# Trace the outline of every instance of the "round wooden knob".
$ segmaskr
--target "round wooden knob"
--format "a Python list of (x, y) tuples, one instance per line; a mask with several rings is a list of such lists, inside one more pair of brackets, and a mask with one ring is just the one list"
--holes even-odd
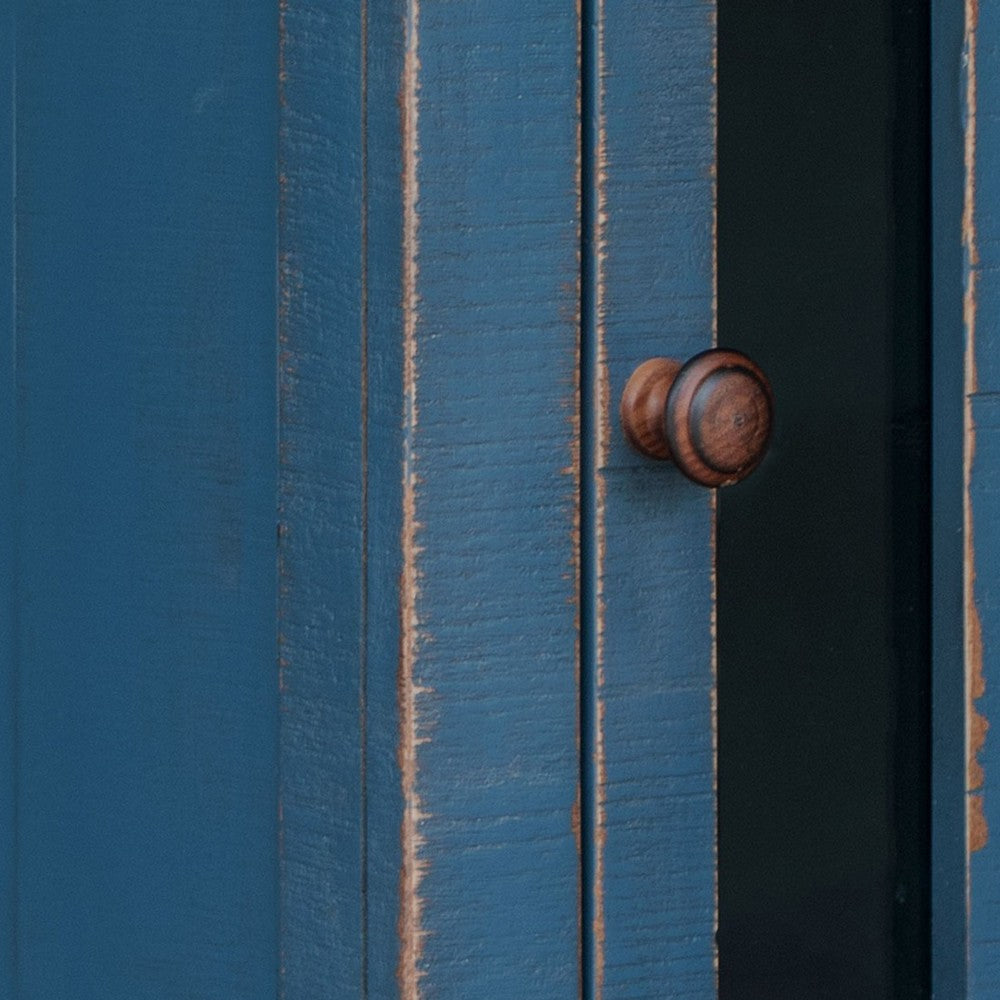
[(689, 479), (711, 488), (739, 482), (758, 466), (769, 444), (773, 413), (773, 397), (769, 382), (759, 367), (742, 353), (724, 349), (712, 349), (696, 355), (684, 364), (669, 358), (653, 358), (640, 365), (630, 377), (621, 399), (621, 421), (628, 442), (643, 454), (651, 458), (672, 460)]

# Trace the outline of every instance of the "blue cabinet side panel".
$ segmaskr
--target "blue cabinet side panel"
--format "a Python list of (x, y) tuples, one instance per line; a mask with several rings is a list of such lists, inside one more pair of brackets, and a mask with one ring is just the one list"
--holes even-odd
[[(403, 998), (577, 998), (579, 917), (576, 568), (578, 366), (578, 17), (574, 4), (555, 0), (474, 0), (461, 4), (409, 0), (403, 78), (403, 416), (404, 423), (399, 745), (403, 790), (400, 987)], [(369, 676), (394, 669), (390, 662), (369, 661)]]
[(966, 213), (963, 233), (967, 267), (964, 312), (967, 338), (966, 405), (967, 534), (966, 630), (969, 754), (969, 961), (968, 996), (980, 1000), (1000, 994), (1000, 743), (995, 725), (1000, 718), (1000, 114), (1000, 12), (991, 4), (967, 6), (966, 43)]
[(270, 2), (147, 3), (26, 0), (17, 4), (17, 134), (16, 447), (18, 753), (17, 998), (273, 998), (277, 987), (277, 735), (275, 477), (277, 10)]
[(708, 998), (715, 995), (715, 875), (713, 581), (713, 493), (686, 481), (675, 469), (642, 458), (628, 448), (618, 427), (617, 406), (626, 379), (640, 362), (659, 355), (684, 359), (712, 345), (714, 330), (715, 21), (713, 3), (672, 0), (656, 3), (593, 3), (593, 105), (589, 115), (590, 184), (593, 196), (589, 316), (593, 369), (588, 390), (595, 440), (586, 542), (592, 547), (594, 599), (585, 675), (591, 723), (594, 842), (590, 964), (595, 996), (610, 998)]

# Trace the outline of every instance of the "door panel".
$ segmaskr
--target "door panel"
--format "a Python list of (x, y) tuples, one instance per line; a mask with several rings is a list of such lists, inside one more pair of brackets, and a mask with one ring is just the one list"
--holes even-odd
[(592, 910), (592, 976), (595, 998), (709, 997), (715, 992), (713, 553), (713, 492), (689, 483), (673, 468), (641, 457), (626, 445), (618, 424), (618, 400), (631, 371), (647, 358), (665, 355), (685, 359), (712, 345), (714, 333), (714, 6), (707, 4), (626, 2), (595, 6), (587, 87), (588, 249), (584, 277), (587, 416), (584, 447), (590, 475), (583, 511), (590, 612), (585, 621), (585, 776), (590, 779)]
[(370, 3), (325, 13), (292, 0), (283, 13), (282, 442), (282, 570), (284, 990), (289, 997), (312, 997), (334, 985), (340, 995), (465, 997), (576, 997), (579, 991), (578, 508), (578, 313), (579, 307), (578, 20), (572, 4), (464, 3)]
[(402, 86), (402, 392), (403, 444), (399, 662), (369, 663), (369, 671), (399, 672), (398, 749), (403, 794), (399, 982), (401, 996), (576, 996), (578, 987), (579, 859), (573, 819), (578, 790), (576, 517), (579, 477), (576, 439), (578, 246), (577, 135), (578, 26), (574, 8), (558, 1), (524, 5), (483, 0), (454, 6), (413, 1), (407, 7)]

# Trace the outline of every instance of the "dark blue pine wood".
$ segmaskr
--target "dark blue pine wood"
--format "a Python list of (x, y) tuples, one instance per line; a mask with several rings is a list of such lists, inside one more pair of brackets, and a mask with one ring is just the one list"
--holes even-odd
[(365, 268), (364, 51), (362, 3), (317, 5), (289, 0), (280, 9), (281, 120), (279, 156), (279, 559), (278, 651), (281, 683), (281, 949), (282, 995), (288, 998), (364, 996), (365, 860), (364, 682), (366, 606), (365, 413), (363, 407), (365, 324), (363, 290)]
[(578, 21), (572, 6), (543, 2), (526, 11), (503, 2), (444, 5), (379, 1), (326, 8), (290, 0), (282, 10), (281, 406), (282, 962), (284, 996), (576, 997), (579, 990), (579, 910), (577, 689), (578, 315)]
[[(277, 987), (277, 687), (275, 624), (276, 11), (271, 3), (91, 4), (76, 0), (16, 2), (16, 322), (11, 367), (9, 267), (4, 268), (3, 454), (16, 460), (13, 494), (4, 511), (5, 566), (12, 534), (14, 568), (3, 600), (16, 608), (10, 656), (16, 675), (16, 909), (11, 997), (120, 1000), (139, 997), (274, 998)], [(10, 3), (0, 26), (5, 97), (9, 98)], [(10, 171), (5, 168), (0, 211), (5, 219), (3, 261), (9, 265)], [(8, 451), (12, 406), (15, 449)]]
[[(712, 21), (707, 7), (618, 8), (588, 44), (600, 104), (584, 108), (588, 172), (580, 179), (580, 17), (571, 4), (472, 1), (461, 7), (416, 0), (153, 7), (115, 2), (99, 16), (77, 0), (18, 4), (15, 100), (12, 47), (3, 55), (4, 128), (16, 134), (17, 205), (5, 195), (5, 285), (4, 493), (10, 514), (0, 531), (0, 558), (11, 587), (1, 616), (7, 698), (4, 874), (12, 945), (0, 970), (12, 996), (130, 997), (568, 997), (585, 996), (708, 996), (713, 990), (710, 496), (627, 453), (611, 422), (618, 392), (633, 364), (652, 353), (690, 354), (712, 340)], [(579, 730), (581, 656), (588, 730)], [(586, 379), (581, 437), (580, 322)], [(581, 234), (581, 197), (595, 228)]]
[[(577, 709), (578, 301), (578, 19), (574, 5), (546, 0), (532, 4), (476, 0), (461, 6), (410, 0), (407, 6), (402, 96), (403, 175), (403, 357), (402, 548), (399, 745), (403, 792), (400, 989), (402, 997), (578, 997), (579, 863), (576, 826), (578, 779)], [(369, 676), (397, 670), (397, 663), (369, 660)]]
[(627, 447), (617, 422), (618, 399), (629, 375), (642, 360), (663, 355), (684, 359), (711, 345), (714, 333), (714, 12), (712, 4), (611, 2), (590, 4), (586, 176), (590, 200), (585, 299), (588, 428), (584, 543), (591, 553), (584, 582), (591, 596), (585, 617), (584, 668), (587, 812), (595, 830), (587, 855), (590, 889), (584, 953), (594, 998), (706, 998), (715, 995), (713, 552), (713, 493), (688, 482), (672, 466), (643, 459)]

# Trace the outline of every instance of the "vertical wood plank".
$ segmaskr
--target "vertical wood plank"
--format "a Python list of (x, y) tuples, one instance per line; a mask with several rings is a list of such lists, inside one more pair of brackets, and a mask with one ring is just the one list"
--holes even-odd
[(585, 673), (593, 788), (589, 803), (594, 834), (590, 964), (595, 998), (711, 997), (715, 993), (714, 732), (712, 493), (685, 481), (675, 470), (642, 459), (628, 449), (617, 425), (618, 398), (631, 371), (649, 356), (687, 357), (712, 344), (714, 321), (714, 5), (704, 0), (672, 0), (651, 6), (634, 0), (607, 5), (597, 0), (590, 6), (594, 52), (587, 183), (591, 190), (590, 349), (594, 364), (586, 390), (595, 444), (584, 543), (593, 553), (590, 585), (596, 596)]
[(932, 78), (931, 99), (933, 403), (932, 456), (932, 660), (932, 785), (931, 966), (932, 996), (941, 999), (966, 996), (968, 965), (967, 852), (966, 811), (968, 771), (963, 626), (964, 503), (963, 448), (964, 395), (963, 304), (964, 268), (963, 244), (964, 110), (965, 83), (962, 62), (965, 5), (946, 0), (934, 0), (932, 7)]
[[(403, 253), (404, 433), (399, 756), (403, 783), (400, 987), (402, 997), (577, 997), (579, 862), (573, 821), (578, 787), (576, 625), (578, 214), (578, 19), (574, 5), (545, 0), (528, 5), (492, 0), (451, 3), (408, 0), (403, 84)], [(389, 666), (369, 662), (371, 675)]]
[(965, 74), (965, 208), (962, 230), (966, 269), (964, 315), (966, 335), (966, 589), (965, 627), (968, 759), (969, 935), (968, 997), (994, 997), (1000, 990), (1000, 870), (998, 777), (1000, 756), (995, 735), (988, 728), (1000, 715), (1000, 690), (996, 687), (1000, 658), (1000, 353), (1000, 227), (996, 216), (1000, 198), (1000, 120), (996, 112), (1000, 98), (1000, 14), (993, 7), (970, 2), (966, 5)]
[(277, 13), (272, 2), (138, 4), (113, 0), (99, 9), (78, 0), (32, 0), (17, 4), (17, 493), (11, 514), (17, 526), (18, 787), (17, 996), (115, 1000), (138, 997), (273, 998), (277, 987), (277, 679), (275, 648), (275, 283)]
[(365, 636), (364, 344), (364, 71), (363, 2), (335, 4), (283, 0), (280, 13), (279, 456), (279, 591), (278, 640), (281, 686), (281, 993), (286, 999), (365, 996), (364, 688)]
[(492, 4), (453, 5), (381, 0), (337, 7), (289, 0), (282, 9), (281, 407), (282, 963), (284, 996), (577, 996), (579, 865), (572, 817), (578, 784), (575, 571), (578, 241), (577, 18), (572, 8), (545, 2), (528, 14)]
[(365, 240), (364, 318), (367, 344), (366, 385), (367, 484), (365, 745), (366, 793), (366, 997), (399, 997), (398, 973), (400, 952), (403, 795), (399, 759), (399, 679), (400, 675), (403, 494), (402, 463), (404, 450), (403, 357), (403, 178), (406, 144), (402, 137), (401, 91), (404, 74), (406, 0), (369, 0), (365, 22)]

